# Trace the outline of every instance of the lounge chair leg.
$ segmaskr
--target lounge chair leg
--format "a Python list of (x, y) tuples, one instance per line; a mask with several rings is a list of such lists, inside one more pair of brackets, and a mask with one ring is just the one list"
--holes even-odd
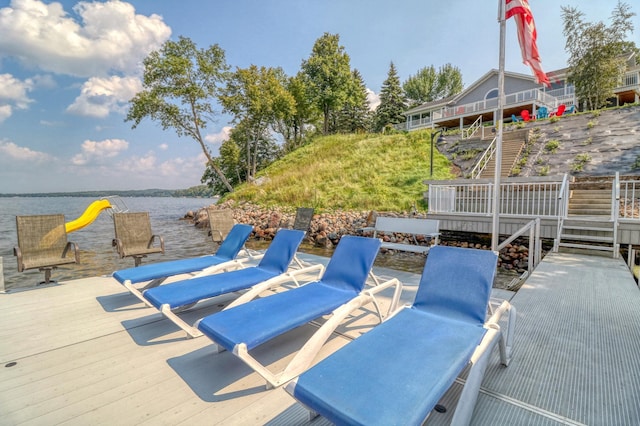
[(194, 338), (199, 337), (203, 335), (198, 329), (188, 324), (173, 312), (168, 304), (164, 304), (166, 305), (162, 305), (160, 310), (162, 314), (163, 314), (177, 325), (187, 333), (187, 338)]

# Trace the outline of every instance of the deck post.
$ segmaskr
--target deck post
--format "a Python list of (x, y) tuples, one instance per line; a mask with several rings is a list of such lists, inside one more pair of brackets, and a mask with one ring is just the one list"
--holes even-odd
[(493, 204), (492, 215), (493, 213), (492, 229), (492, 242), (491, 246), (493, 251), (497, 251), (499, 243), (499, 217), (500, 201), (499, 203), (502, 154), (503, 114), (505, 95), (504, 91), (505, 53), (506, 24), (505, 13), (505, 0), (499, 0), (499, 8), (498, 18), (500, 30), (499, 64), (498, 85), (498, 114), (495, 159), (494, 182)]
[(3, 270), (3, 258), (4, 257), (0, 256), (0, 293), (5, 293), (4, 273)]

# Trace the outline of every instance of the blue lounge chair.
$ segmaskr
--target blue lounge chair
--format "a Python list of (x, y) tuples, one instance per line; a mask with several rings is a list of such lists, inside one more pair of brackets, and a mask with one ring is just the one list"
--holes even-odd
[(413, 306), (403, 309), (381, 324), (340, 349), (285, 386), (288, 392), (311, 411), (312, 415), (319, 414), (338, 424), (361, 425), (420, 425), (467, 365), (472, 364), (451, 424), (467, 424), (471, 417), (484, 372), (494, 346), (501, 340), (501, 362), (507, 366), (511, 350), (504, 342), (498, 323), (499, 316), (510, 310), (510, 329), (516, 313), (506, 301), (486, 320), (491, 289), (496, 269), (497, 256), (494, 252), (442, 246), (435, 246), (429, 253)]
[[(143, 302), (149, 305), (142, 295), (142, 291), (151, 288), (156, 287), (169, 277), (182, 274), (199, 272), (199, 275), (208, 275), (224, 270), (239, 269), (248, 258), (235, 259), (239, 252), (243, 247), (252, 230), (250, 225), (236, 224), (231, 230), (214, 255), (210, 255), (186, 259), (163, 262), (115, 271), (112, 276)], [(140, 289), (133, 285), (149, 281), (147, 285)]]
[(317, 270), (322, 271), (322, 265), (315, 265), (286, 273), (304, 236), (304, 231), (282, 229), (277, 232), (273, 240), (258, 265), (237, 270), (183, 280), (146, 290), (142, 294), (143, 298), (150, 304), (158, 309), (168, 318), (185, 331), (191, 337), (198, 337), (202, 335), (199, 330), (183, 321), (176, 313), (189, 307), (200, 301), (224, 294), (248, 290), (261, 283), (266, 283), (272, 285), (279, 285), (288, 281), (298, 284), (296, 276)]
[[(276, 387), (287, 382), (309, 367), (318, 352), (336, 328), (350, 314), (361, 307), (373, 302), (381, 321), (383, 316), (374, 295), (392, 286), (396, 286), (389, 312), (396, 309), (402, 286), (396, 278), (364, 291), (364, 287), (381, 244), (378, 239), (352, 236), (344, 236), (340, 241), (320, 280), (264, 298), (253, 300), (263, 289), (257, 289), (243, 295), (224, 310), (199, 320), (195, 325), (217, 344), (216, 350), (230, 350), (267, 380), (267, 388)], [(249, 351), (273, 338), (325, 315), (331, 315), (300, 350), (282, 372), (274, 374), (250, 355)]]

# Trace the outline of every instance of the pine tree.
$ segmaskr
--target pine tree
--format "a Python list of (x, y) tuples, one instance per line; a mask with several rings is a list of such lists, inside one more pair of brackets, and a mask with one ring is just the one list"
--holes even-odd
[(367, 89), (361, 74), (357, 69), (353, 69), (352, 76), (353, 79), (349, 93), (348, 100), (338, 114), (336, 118), (336, 131), (344, 133), (359, 133), (366, 132), (370, 129), (371, 119), (371, 113), (367, 97)]
[(406, 103), (404, 93), (394, 64), (391, 62), (387, 77), (383, 83), (380, 95), (380, 104), (376, 109), (374, 121), (374, 131), (380, 132), (388, 125), (393, 125), (405, 122), (405, 117), (402, 113), (406, 110)]

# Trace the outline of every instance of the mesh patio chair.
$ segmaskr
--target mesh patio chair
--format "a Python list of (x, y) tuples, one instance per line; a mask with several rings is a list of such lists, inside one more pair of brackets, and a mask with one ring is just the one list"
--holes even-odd
[(114, 213), (113, 216), (115, 232), (115, 237), (112, 244), (115, 247), (120, 258), (133, 257), (135, 266), (139, 266), (142, 259), (149, 254), (158, 253), (164, 253), (164, 241), (162, 237), (158, 235), (152, 234), (150, 220), (148, 212), (130, 212), (128, 213)]
[(212, 237), (213, 241), (219, 243), (223, 241), (235, 224), (232, 213), (232, 210), (228, 209), (219, 209), (207, 208), (210, 227), (209, 235)]
[(68, 241), (64, 215), (60, 214), (48, 215), (16, 216), (16, 223), (18, 246), (14, 248), (14, 254), (17, 258), (18, 272), (37, 268), (45, 274), (43, 283), (56, 282), (51, 280), (51, 273), (54, 268), (61, 265), (79, 263), (79, 252), (77, 244)]
[(296, 215), (293, 226), (293, 229), (300, 230), (305, 231), (303, 232), (308, 232), (314, 213), (314, 208), (306, 208), (302, 207), (297, 209)]

